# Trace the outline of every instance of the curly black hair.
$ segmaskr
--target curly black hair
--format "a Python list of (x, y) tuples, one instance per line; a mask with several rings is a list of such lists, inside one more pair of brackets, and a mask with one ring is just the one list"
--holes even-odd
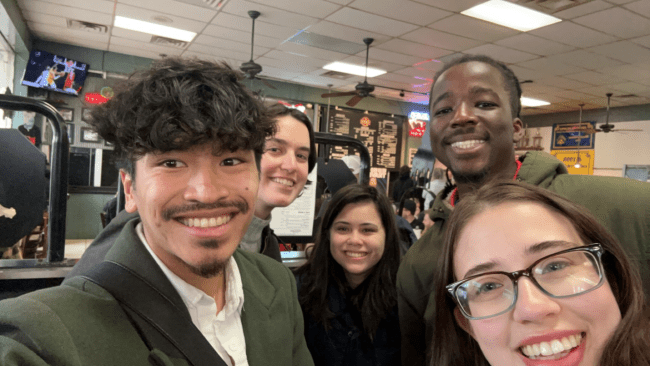
[(275, 133), (275, 124), (267, 115), (261, 101), (251, 93), (239, 82), (244, 76), (226, 64), (190, 58), (169, 57), (154, 62), (150, 69), (136, 72), (124, 83), (118, 87), (114, 97), (104, 104), (93, 109), (89, 123), (103, 139), (114, 145), (114, 158), (119, 169), (123, 169), (134, 178), (134, 162), (149, 152), (161, 153), (176, 150), (186, 150), (194, 146), (206, 143), (214, 143), (217, 151), (254, 150), (258, 166), (266, 138)]
[(479, 62), (487, 64), (497, 69), (501, 74), (504, 80), (505, 88), (509, 92), (511, 110), (512, 116), (519, 118), (521, 110), (521, 100), (522, 90), (518, 79), (512, 70), (507, 65), (488, 56), (484, 55), (466, 55), (453, 59), (447, 63), (435, 74), (434, 79), (429, 95), (429, 106), (431, 107), (434, 86), (439, 77), (446, 71), (452, 67), (463, 63), (474, 62)]

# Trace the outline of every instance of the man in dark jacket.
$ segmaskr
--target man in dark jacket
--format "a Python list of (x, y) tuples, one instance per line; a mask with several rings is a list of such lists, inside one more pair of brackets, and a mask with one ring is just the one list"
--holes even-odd
[(392, 197), (394, 202), (398, 203), (409, 188), (415, 187), (415, 183), (410, 177), (410, 169), (407, 165), (400, 167), (399, 178), (395, 183), (393, 187), (393, 192)]
[(640, 268), (646, 294), (650, 295), (650, 197), (650, 184), (623, 178), (573, 175), (569, 175), (564, 164), (545, 152), (529, 152), (515, 160), (514, 144), (523, 134), (523, 123), (519, 117), (521, 89), (514, 73), (505, 65), (486, 56), (470, 55), (451, 61), (437, 73), (430, 97), (430, 130), (431, 145), (434, 156), (450, 169), (457, 183), (457, 188), (444, 198), (442, 193), (437, 196), (432, 207), (435, 223), (409, 250), (401, 263), (397, 278), (399, 315), (402, 338), (402, 365), (428, 366), (426, 358), (428, 347), (442, 347), (446, 345), (430, 344), (436, 303), (431, 297), (432, 291), (431, 284), (442, 244), (444, 230), (454, 205), (466, 194), (491, 179), (513, 179), (546, 188), (586, 207), (623, 245)]

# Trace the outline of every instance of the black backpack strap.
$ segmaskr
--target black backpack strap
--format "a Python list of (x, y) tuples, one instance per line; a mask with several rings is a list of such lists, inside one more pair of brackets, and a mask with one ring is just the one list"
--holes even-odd
[(139, 275), (127, 268), (117, 263), (109, 261), (103, 261), (82, 276), (105, 289), (116, 299), (121, 306), (127, 308), (141, 317), (157, 330), (175, 346), (193, 366), (227, 366), (216, 351), (203, 335), (187, 317), (181, 315), (183, 311), (174, 305), (168, 297), (150, 284)]

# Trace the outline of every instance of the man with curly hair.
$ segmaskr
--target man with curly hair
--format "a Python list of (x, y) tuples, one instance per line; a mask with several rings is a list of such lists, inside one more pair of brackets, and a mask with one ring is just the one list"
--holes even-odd
[(151, 69), (134, 74), (112, 100), (93, 111), (91, 124), (103, 138), (114, 145), (126, 197), (126, 211), (139, 213), (139, 218), (129, 221), (102, 263), (84, 275), (66, 280), (60, 287), (33, 292), (18, 298), (0, 302), (0, 364), (8, 365), (314, 365), (303, 336), (303, 322), (293, 275), (286, 267), (271, 258), (237, 248), (252, 218), (259, 182), (259, 163), (265, 141), (275, 130), (259, 101), (239, 83), (240, 74), (226, 65), (194, 59), (167, 58), (154, 63)]

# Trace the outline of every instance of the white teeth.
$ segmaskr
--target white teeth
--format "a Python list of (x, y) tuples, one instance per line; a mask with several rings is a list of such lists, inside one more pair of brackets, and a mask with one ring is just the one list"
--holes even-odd
[(189, 227), (196, 227), (207, 228), (220, 226), (228, 222), (232, 217), (232, 215), (227, 215), (225, 216), (221, 216), (214, 218), (192, 218), (182, 219), (181, 223)]
[(350, 252), (346, 252), (346, 254), (347, 256), (357, 258), (362, 257), (366, 255), (366, 253), (360, 253)]
[(537, 344), (522, 346), (520, 349), (523, 354), (529, 358), (535, 359), (546, 356), (554, 356), (561, 357), (561, 353), (571, 350), (579, 345), (582, 337), (580, 333), (576, 335), (573, 335), (559, 339), (555, 339), (549, 342), (541, 342)]
[(463, 141), (452, 143), (451, 146), (456, 148), (463, 149), (468, 149), (476, 146), (485, 142), (484, 140), (470, 140), (466, 141)]
[(291, 181), (286, 179), (278, 178), (272, 178), (272, 182), (273, 181), (277, 183), (285, 185), (289, 187), (292, 187), (294, 184), (295, 183)]

